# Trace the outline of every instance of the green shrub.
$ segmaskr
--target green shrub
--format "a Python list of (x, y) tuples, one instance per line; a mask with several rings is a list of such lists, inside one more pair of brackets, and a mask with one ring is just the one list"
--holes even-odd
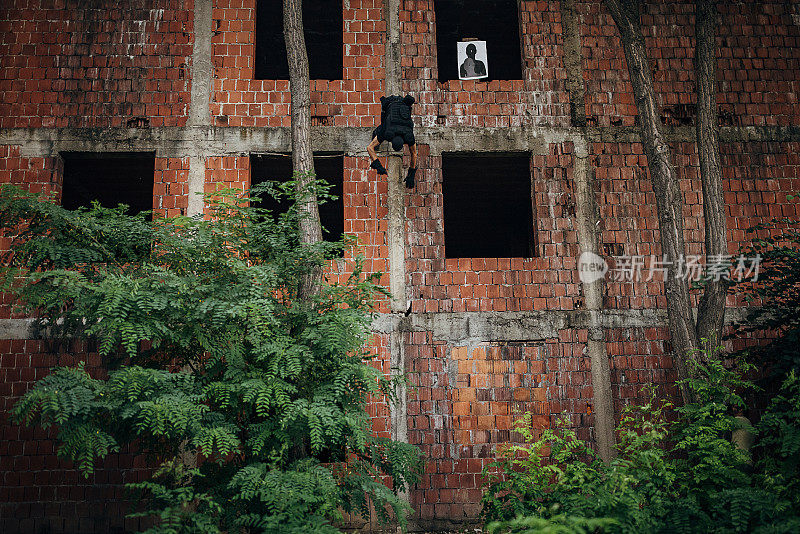
[(750, 368), (741, 362), (733, 371), (725, 367), (715, 352), (700, 357), (696, 377), (688, 382), (699, 401), (677, 409), (677, 422), (669, 424), (664, 412), (672, 406), (657, 402), (652, 390), (647, 403), (626, 410), (617, 429), (617, 457), (606, 465), (562, 423), (556, 430), (544, 430), (537, 440), (523, 418), (516, 426), (527, 444), (504, 449), (495, 465), (485, 470), (486, 490), (483, 500), (483, 517), (495, 532), (551, 532), (668, 533), (796, 532), (800, 523), (798, 455), (800, 451), (800, 382), (792, 374), (754, 431), (760, 439), (754, 453), (759, 458), (754, 467), (749, 453), (738, 449), (729, 439), (738, 422), (730, 413), (731, 407), (744, 406), (741, 394), (754, 386), (741, 377)]
[(591, 519), (580, 517), (556, 515), (546, 519), (533, 516), (522, 516), (506, 521), (493, 521), (486, 526), (486, 530), (490, 534), (508, 533), (513, 534), (589, 534), (616, 523), (611, 519)]
[(529, 426), (529, 417), (517, 421), (516, 429), (525, 439), (526, 445), (514, 445), (503, 450), (497, 464), (484, 471), (488, 487), (483, 499), (483, 517), (488, 521), (508, 522), (517, 518), (534, 518), (558, 522), (564, 528), (587, 528), (575, 522), (578, 518), (609, 519), (601, 523), (608, 532), (640, 532), (652, 530), (652, 509), (664, 509), (666, 496), (662, 488), (670, 486), (674, 478), (663, 447), (667, 424), (664, 414), (665, 406), (655, 402), (652, 395), (650, 402), (641, 407), (626, 410), (618, 430), (620, 437), (617, 457), (608, 465), (597, 458), (594, 452), (567, 427), (568, 420), (564, 419), (556, 430), (546, 429), (537, 440)]
[[(780, 384), (791, 370), (800, 371), (800, 220), (795, 217), (778, 217), (746, 229), (751, 241), (739, 251), (741, 255), (752, 258), (757, 256), (761, 258), (757, 280), (747, 278), (736, 286), (737, 292), (743, 293), (748, 302), (758, 301), (761, 305), (749, 309), (745, 320), (738, 324), (733, 338), (755, 332), (776, 335), (770, 343), (750, 349), (748, 357), (770, 373), (767, 378)], [(787, 201), (800, 204), (800, 195), (787, 195)]]
[(800, 378), (792, 371), (784, 382), (780, 391), (772, 400), (770, 405), (759, 423), (759, 431), (762, 438), (755, 448), (762, 484), (780, 490), (776, 497), (785, 500), (790, 509), (800, 512)]
[[(97, 206), (72, 212), (9, 187), (0, 194), (0, 227), (16, 236), (12, 255), (6, 257), (5, 288), (13, 287), (24, 310), (37, 313), (38, 323), (52, 338), (95, 340), (108, 376), (93, 376), (82, 366), (56, 369), (22, 397), (12, 410), (16, 422), (58, 429), (59, 454), (89, 475), (98, 461), (132, 441), (160, 466), (151, 479), (131, 486), (149, 500), (149, 512), (162, 520), (152, 532), (172, 533), (207, 532), (332, 532), (343, 511), (368, 514), (372, 505), (383, 519), (393, 516), (403, 523), (407, 506), (397, 493), (418, 478), (422, 460), (416, 447), (372, 436), (365, 406), (369, 396), (392, 396), (393, 383), (371, 365), (364, 349), (377, 292), (377, 275), (364, 276), (358, 261), (347, 285), (326, 285), (310, 298), (297, 297), (304, 276), (337, 255), (343, 244), (300, 245), (297, 208), (276, 218), (228, 190), (211, 199), (212, 220), (182, 217), (152, 221)], [(268, 184), (253, 194), (280, 193)]]

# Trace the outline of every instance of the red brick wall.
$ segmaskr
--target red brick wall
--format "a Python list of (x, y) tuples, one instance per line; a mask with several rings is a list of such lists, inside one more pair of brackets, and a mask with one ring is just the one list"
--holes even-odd
[(19, 127), (120, 127), (144, 118), (152, 126), (181, 126), (185, 124), (190, 91), (189, 72), (192, 50), (192, 0), (134, 0), (117, 4), (103, 3), (88, 3), (82, 0), (14, 0), (0, 4), (0, 89), (4, 95), (0, 103), (0, 128)]
[[(56, 199), (60, 198), (63, 163), (59, 157), (27, 157), (21, 156), (20, 146), (0, 145), (0, 185), (11, 184), (24, 188), (32, 192), (46, 194), (55, 193)], [(0, 318), (12, 317), (11, 309), (12, 300), (9, 294), (0, 292)], [(0, 254), (10, 249), (10, 242), (8, 236), (2, 235), (0, 239)]]
[[(438, 82), (433, 0), (403, 0), (400, 13), (403, 90), (413, 93), (418, 127), (455, 126), (499, 128), (526, 126), (545, 136), (544, 149), (530, 158), (538, 257), (445, 259), (441, 159), (432, 142), (418, 132), (420, 163), (416, 188), (406, 194), (406, 279), (413, 313), (508, 312), (574, 312), (585, 307), (575, 266), (579, 248), (575, 226), (574, 145), (560, 140), (571, 121), (560, 3), (522, 0), (521, 9), (523, 80)], [(112, 8), (78, 0), (8, 0), (0, 8), (0, 128), (185, 126), (190, 101), (194, 6), (191, 0), (134, 0)], [(532, 410), (536, 428), (549, 427), (563, 410), (583, 438), (591, 439), (593, 419), (591, 379), (584, 328), (564, 328), (540, 341), (446, 340), (429, 330), (402, 333), (409, 375), (408, 438), (428, 456), (425, 477), (410, 497), (424, 525), (475, 517), (480, 507), (480, 470), (491, 461), (496, 446), (514, 441), (511, 425), (520, 412)], [(50, 435), (9, 424), (8, 407), (59, 358), (38, 340), (0, 340), (0, 520), (9, 532), (33, 532), (49, 527), (54, 532), (102, 532), (135, 525), (125, 522), (120, 485), (143, 475), (131, 455), (115, 456), (88, 482), (55, 456)], [(800, 30), (789, 2), (719, 2), (718, 52), (720, 120), (724, 126), (798, 126), (800, 118), (796, 97), (800, 65)], [(288, 81), (252, 79), (256, 0), (214, 0), (212, 16), (213, 87), (209, 107), (216, 127), (289, 127)], [(660, 255), (654, 198), (641, 145), (616, 130), (589, 143), (589, 161), (600, 218), (600, 243), (605, 255)], [(345, 0), (343, 19), (343, 80), (311, 80), (312, 115), (320, 126), (374, 128), (385, 86), (385, 26), (382, 0)], [(745, 229), (771, 216), (800, 217), (797, 203), (787, 203), (785, 194), (800, 191), (800, 145), (796, 140), (723, 142), (721, 146), (731, 254), (745, 241)], [(665, 125), (692, 126), (695, 99), (693, 6), (689, 1), (646, 2), (642, 21)], [(600, 0), (577, 1), (586, 110), (590, 127), (634, 126), (635, 108), (618, 32)], [(629, 326), (605, 329), (615, 411), (641, 397), (642, 384), (654, 383), (665, 398), (676, 395), (667, 329)], [(369, 169), (364, 153), (348, 153), (344, 159), (345, 232), (357, 235), (359, 247), (344, 256), (364, 255), (366, 272), (387, 272), (388, 183)], [(30, 157), (19, 145), (0, 145), (0, 183), (21, 183), (33, 191), (61, 191), (62, 163), (56, 153)], [(188, 207), (190, 154), (157, 152), (153, 209), (164, 215), (179, 215)], [(689, 254), (702, 253), (703, 223), (697, 156), (693, 143), (671, 144), (684, 196), (685, 235)], [(612, 310), (655, 310), (664, 306), (662, 282), (608, 282), (603, 306)], [(226, 187), (244, 190), (250, 185), (249, 154), (208, 153), (206, 160), (204, 192)], [(376, 434), (390, 436), (389, 412), (383, 399), (373, 399), (368, 407)], [(388, 373), (389, 334), (374, 334), (375, 365)], [(326, 274), (341, 283), (350, 273), (344, 262), (332, 262)], [(8, 317), (7, 300), (2, 300), (0, 317)]]
[[(800, 125), (800, 108), (797, 104), (797, 73), (800, 68), (800, 26), (792, 21), (792, 8), (789, 2), (757, 2), (739, 0), (718, 3), (717, 46), (720, 113), (723, 125)], [(649, 54), (656, 92), (665, 118), (673, 125), (681, 125), (680, 118), (694, 115), (687, 107), (696, 104), (693, 61), (694, 53), (694, 20), (692, 3), (678, 0), (645, 3), (642, 12), (642, 28)], [(623, 51), (619, 43), (619, 34), (610, 15), (599, 1), (581, 1), (581, 25), (584, 78), (586, 85), (586, 113), (591, 123), (601, 126), (620, 125), (633, 126), (636, 112)]]
[(541, 125), (564, 126), (569, 124), (569, 98), (565, 88), (566, 73), (564, 68), (559, 6), (557, 2), (522, 1), (520, 10), (523, 46), (524, 80), (497, 80), (486, 82), (471, 80), (453, 80), (439, 84), (436, 55), (434, 2), (430, 0), (409, 0), (401, 4), (401, 64), (403, 68), (403, 89), (415, 95), (419, 104), (415, 109), (422, 125), (498, 127)]
[(15, 401), (37, 381), (47, 375), (52, 367), (58, 365), (74, 365), (80, 360), (86, 361), (89, 371), (100, 372), (100, 358), (96, 353), (86, 355), (85, 347), (75, 346), (56, 349), (47, 341), (35, 340), (0, 340), (0, 456), (0, 521), (4, 532), (30, 533), (35, 532), (119, 532), (147, 528), (148, 524), (138, 519), (128, 519), (124, 517), (131, 509), (123, 484), (142, 481), (147, 474), (143, 457), (135, 456), (128, 451), (110, 456), (99, 466), (95, 473), (86, 478), (69, 462), (59, 459), (56, 455), (57, 444), (52, 440), (56, 433), (36, 428), (27, 428), (11, 423), (9, 412)]
[[(773, 217), (800, 217), (798, 204), (787, 200), (787, 194), (800, 190), (797, 143), (759, 142), (724, 143), (720, 146), (723, 168), (723, 187), (726, 203), (729, 254), (736, 255), (747, 240), (746, 230), (755, 224)], [(598, 192), (597, 197), (601, 215), (601, 241), (608, 255), (639, 255), (647, 258), (643, 273), (648, 274), (651, 254), (660, 257), (661, 251), (654, 197), (645, 158), (640, 143), (595, 143), (592, 147), (592, 160)], [(687, 245), (687, 255), (701, 255), (703, 251), (704, 225), (702, 214), (702, 195), (696, 151), (693, 143), (674, 143), (672, 148), (683, 195), (684, 207), (684, 234)], [(639, 283), (609, 281), (604, 306), (619, 309), (664, 307), (663, 284), (659, 274), (653, 280)], [(728, 301), (729, 305), (737, 304), (737, 299), (731, 294)]]
[[(289, 106), (290, 100), (288, 80), (253, 80), (255, 45), (255, 14), (256, 0), (215, 0), (213, 15), (214, 90), (211, 111), (218, 126), (290, 126)], [(349, 0), (343, 12), (343, 80), (311, 80), (312, 116), (324, 118), (325, 125), (375, 127), (380, 116), (380, 98), (383, 94), (385, 43), (385, 24), (382, 10), (383, 0)]]
[(61, 164), (57, 161), (59, 158), (28, 157), (22, 156), (19, 146), (5, 145), (0, 145), (0, 184), (14, 184), (36, 193), (46, 193), (55, 192), (60, 194)]
[(188, 204), (188, 180), (189, 158), (156, 158), (154, 177), (154, 197), (153, 210), (157, 216), (171, 217), (181, 215), (185, 215)]
[(545, 310), (570, 310), (575, 308), (575, 299), (579, 294), (575, 259), (578, 255), (577, 235), (564, 211), (570, 194), (560, 188), (569, 186), (564, 180), (572, 178), (571, 146), (552, 145), (548, 156), (533, 156), (531, 167), (535, 190), (535, 215), (537, 230), (538, 258), (445, 258), (444, 242), (441, 156), (429, 156), (424, 167), (424, 176), (406, 201), (409, 253), (406, 266), (410, 274), (413, 312), (516, 311)]
[[(514, 422), (524, 413), (530, 412), (533, 431), (550, 428), (563, 413), (582, 439), (593, 440), (592, 392), (589, 357), (583, 351), (588, 336), (586, 329), (566, 329), (558, 332), (558, 337), (535, 342), (451, 344), (435, 339), (432, 332), (414, 332), (408, 336), (407, 358), (411, 361), (410, 376), (416, 387), (409, 395), (409, 441), (419, 446), (428, 459), (426, 474), (412, 495), (412, 504), (423, 520), (462, 520), (475, 517), (480, 509), (482, 469), (491, 463), (496, 447), (520, 441), (520, 436), (512, 432)], [(619, 410), (630, 401), (640, 399), (642, 384), (651, 383), (660, 388), (659, 395), (676, 395), (671, 360), (664, 355), (664, 342), (667, 337), (665, 329), (626, 329), (608, 330), (607, 349), (614, 356), (611, 361), (615, 410)], [(448, 362), (456, 368), (448, 372)]]

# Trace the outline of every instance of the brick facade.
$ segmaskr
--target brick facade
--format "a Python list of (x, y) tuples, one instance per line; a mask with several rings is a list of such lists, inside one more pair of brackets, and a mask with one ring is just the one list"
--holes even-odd
[[(381, 370), (401, 361), (412, 384), (401, 407), (392, 410), (379, 398), (369, 405), (376, 433), (416, 443), (428, 458), (422, 482), (409, 493), (418, 530), (448, 528), (474, 519), (479, 511), (481, 469), (491, 461), (497, 446), (514, 441), (513, 420), (531, 410), (536, 427), (549, 427), (563, 411), (582, 437), (593, 441), (593, 395), (587, 348), (587, 313), (576, 261), (583, 247), (577, 228), (576, 172), (589, 175), (595, 195), (599, 250), (606, 256), (660, 254), (655, 201), (635, 123), (636, 110), (618, 32), (601, 0), (519, 1), (520, 46), (523, 80), (438, 81), (435, 2), (428, 0), (343, 0), (343, 79), (310, 82), (315, 150), (344, 153), (344, 231), (357, 237), (369, 272), (385, 273), (380, 281), (389, 288), (392, 272), (404, 279), (402, 313), (382, 301), (372, 343)], [(199, 214), (194, 194), (229, 187), (245, 190), (250, 184), (250, 154), (290, 152), (288, 81), (253, 79), (257, 0), (136, 0), (115, 4), (78, 0), (6, 0), (0, 10), (0, 182), (61, 194), (64, 152), (155, 152), (153, 209), (161, 215)], [(795, 0), (719, 2), (718, 65), (721, 148), (730, 253), (736, 252), (751, 225), (774, 216), (800, 216), (785, 194), (800, 191), (800, 5)], [(11, 316), (6, 295), (0, 304), (0, 393), (0, 519), (5, 532), (104, 532), (138, 527), (127, 519), (122, 483), (136, 480), (146, 471), (134, 453), (115, 455), (88, 481), (55, 456), (50, 434), (12, 426), (7, 416), (11, 404), (55, 363), (83, 357), (99, 367), (98, 356), (28, 338), (23, 318)], [(448, 258), (444, 243), (442, 154), (456, 152), (529, 153), (535, 245), (533, 258)], [(684, 196), (684, 223), (688, 254), (703, 254), (702, 199), (694, 134), (694, 5), (690, 1), (645, 2), (642, 21), (661, 112)], [(643, 384), (656, 384), (664, 396), (676, 396), (661, 280), (608, 281), (603, 288), (604, 349), (610, 363), (615, 412), (640, 397)], [(364, 148), (377, 121), (390, 70), (390, 30), (399, 31), (401, 89), (414, 95), (420, 168), (415, 189), (401, 193), (402, 264), (394, 262), (390, 227), (394, 185), (370, 170)], [(347, 276), (346, 262), (333, 262), (328, 275), (334, 280)], [(729, 306), (743, 304), (731, 295)]]

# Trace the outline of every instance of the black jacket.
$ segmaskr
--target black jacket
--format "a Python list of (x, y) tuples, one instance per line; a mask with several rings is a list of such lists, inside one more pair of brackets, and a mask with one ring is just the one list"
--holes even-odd
[(385, 128), (385, 138), (390, 140), (397, 135), (413, 133), (413, 122), (411, 118), (411, 107), (415, 101), (414, 97), (410, 95), (403, 97), (393, 95), (386, 97), (381, 97), (380, 101), (382, 106), (381, 121)]

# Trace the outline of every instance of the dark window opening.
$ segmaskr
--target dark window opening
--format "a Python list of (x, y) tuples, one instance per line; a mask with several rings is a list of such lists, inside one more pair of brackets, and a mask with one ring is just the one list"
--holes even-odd
[[(344, 212), (343, 189), (344, 160), (343, 155), (336, 153), (317, 153), (314, 157), (314, 166), (317, 177), (324, 180), (331, 185), (329, 192), (337, 198), (320, 204), (319, 208), (321, 223), (323, 227), (323, 238), (327, 241), (337, 241), (341, 239), (344, 233)], [(258, 155), (253, 154), (251, 158), (251, 186), (267, 181), (288, 181), (292, 179), (292, 156)], [(283, 198), (278, 201), (270, 197), (262, 199), (260, 207), (268, 209), (276, 214), (285, 213), (291, 205), (291, 200)]]
[(522, 79), (521, 45), (519, 31), (519, 12), (517, 0), (435, 0), (434, 6), (436, 23), (437, 57), (439, 77), (440, 82), (459, 79), (457, 48), (457, 42), (472, 38), (486, 42), (488, 62), (488, 77), (481, 80), (517, 80)]
[(523, 257), (528, 258), (535, 256), (535, 240), (531, 188), (530, 154), (481, 154), (443, 153), (442, 161), (445, 254), (447, 258)]
[(95, 199), (104, 207), (115, 207), (119, 204), (127, 204), (129, 208), (128, 213), (133, 214), (153, 210), (155, 158), (154, 153), (103, 153), (68, 152), (60, 154), (64, 161), (62, 199), (62, 207), (72, 210), (82, 207), (89, 207)]
[[(342, 0), (315, 0), (302, 2), (304, 32), (308, 58), (310, 78), (332, 80), (343, 79), (343, 17)], [(255, 79), (289, 80), (289, 73), (283, 29), (283, 0), (258, 0), (256, 15)]]

